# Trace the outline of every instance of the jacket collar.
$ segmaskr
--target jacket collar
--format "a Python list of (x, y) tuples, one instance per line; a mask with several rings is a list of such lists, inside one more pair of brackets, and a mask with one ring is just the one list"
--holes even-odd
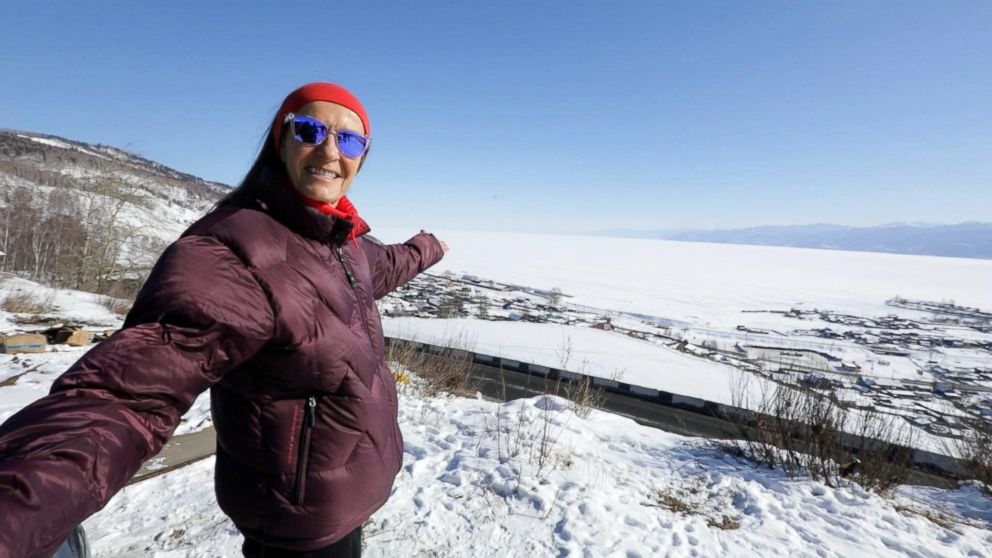
[(287, 180), (281, 177), (263, 176), (257, 189), (256, 204), (286, 226), (301, 235), (309, 238), (339, 246), (349, 239), (354, 240), (370, 231), (370, 227), (359, 215), (353, 204), (345, 196), (340, 200), (337, 208), (321, 202), (301, 197)]
[(304, 204), (310, 208), (316, 209), (323, 215), (329, 215), (339, 219), (343, 219), (350, 222), (354, 225), (348, 235), (348, 239), (352, 240), (363, 234), (367, 233), (370, 229), (366, 222), (359, 216), (357, 210), (346, 196), (342, 196), (336, 207), (328, 203), (310, 198), (302, 195), (297, 192), (297, 195)]

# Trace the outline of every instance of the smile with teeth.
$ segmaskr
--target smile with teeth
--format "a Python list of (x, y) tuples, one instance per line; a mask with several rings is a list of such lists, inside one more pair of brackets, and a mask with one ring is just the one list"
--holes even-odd
[(334, 179), (339, 178), (339, 176), (336, 172), (320, 169), (316, 167), (310, 166), (306, 167), (307, 172), (319, 178)]

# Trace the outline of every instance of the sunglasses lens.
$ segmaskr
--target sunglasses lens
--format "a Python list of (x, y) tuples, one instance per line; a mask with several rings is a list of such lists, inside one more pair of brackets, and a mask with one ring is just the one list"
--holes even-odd
[(358, 157), (365, 151), (367, 140), (365, 136), (349, 131), (339, 131), (337, 134), (337, 144), (342, 154), (350, 158)]
[(293, 121), (293, 128), (296, 139), (301, 142), (309, 144), (320, 144), (326, 137), (328, 132), (326, 127), (323, 123), (307, 117), (297, 116)]

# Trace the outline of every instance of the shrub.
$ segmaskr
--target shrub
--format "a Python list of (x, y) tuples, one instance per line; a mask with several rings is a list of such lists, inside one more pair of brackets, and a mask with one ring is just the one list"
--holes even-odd
[(730, 448), (741, 456), (774, 469), (780, 468), (793, 479), (805, 475), (835, 487), (842, 478), (847, 478), (872, 491), (886, 493), (907, 478), (911, 461), (912, 434), (908, 426), (895, 417), (886, 417), (874, 411), (860, 411), (856, 417), (829, 397), (810, 388), (778, 385), (772, 390), (762, 389), (758, 401), (751, 401), (745, 380), (732, 388), (734, 407), (751, 410), (742, 415), (726, 416), (737, 428), (737, 438), (728, 442)]
[(571, 465), (571, 450), (559, 443), (569, 417), (567, 400), (551, 395), (545, 395), (533, 400), (533, 406), (526, 400), (519, 400), (496, 405), (492, 421), (486, 420), (485, 431), (494, 437), (500, 462), (515, 461), (519, 466), (518, 475), (524, 475), (526, 470), (535, 475), (540, 476), (550, 471)]
[[(571, 381), (560, 378), (555, 382), (545, 381), (544, 393), (563, 397), (569, 401), (569, 407), (579, 418), (587, 418), (591, 410), (599, 407), (603, 404), (605, 397), (603, 390), (594, 386), (592, 379), (587, 373), (588, 359), (584, 359), (580, 365), (578, 372), (580, 378)], [(560, 369), (566, 370), (574, 355), (574, 347), (570, 336), (566, 336), (555, 350)], [(608, 381), (619, 381), (623, 376), (625, 370), (614, 370)]]
[(387, 348), (386, 360), (395, 363), (424, 380), (424, 391), (426, 395), (433, 396), (444, 392), (459, 395), (473, 395), (476, 390), (476, 383), (471, 374), (472, 368), (472, 358), (471, 345), (463, 333), (435, 342), (434, 345), (444, 347), (437, 353), (428, 352), (417, 341), (392, 340)]
[(605, 397), (602, 390), (593, 386), (592, 380), (589, 376), (584, 376), (580, 379), (569, 383), (564, 387), (564, 396), (569, 402), (569, 407), (575, 414), (581, 418), (587, 418), (593, 408), (597, 408), (602, 405)]
[(987, 419), (972, 418), (964, 422), (968, 429), (962, 437), (956, 443), (956, 453), (964, 461), (967, 475), (978, 482), (983, 491), (992, 496), (992, 423)]

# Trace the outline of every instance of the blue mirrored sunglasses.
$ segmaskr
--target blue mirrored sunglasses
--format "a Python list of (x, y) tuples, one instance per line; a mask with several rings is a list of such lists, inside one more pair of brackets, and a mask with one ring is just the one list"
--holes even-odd
[(357, 132), (346, 130), (331, 130), (323, 123), (309, 116), (287, 113), (283, 123), (289, 123), (294, 137), (299, 142), (310, 145), (321, 145), (329, 135), (334, 135), (336, 144), (339, 150), (345, 157), (352, 158), (360, 157), (368, 149), (370, 138)]

